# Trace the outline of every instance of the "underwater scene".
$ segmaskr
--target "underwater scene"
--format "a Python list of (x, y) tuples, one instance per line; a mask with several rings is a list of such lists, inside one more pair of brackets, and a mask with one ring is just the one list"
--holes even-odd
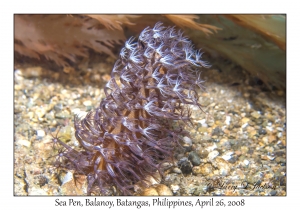
[(106, 15), (102, 14), (46, 15), (24, 15), (14, 15), (14, 196), (98, 195), (107, 196), (132, 195), (139, 196), (286, 196), (286, 16), (277, 14), (236, 15), (191, 15)]

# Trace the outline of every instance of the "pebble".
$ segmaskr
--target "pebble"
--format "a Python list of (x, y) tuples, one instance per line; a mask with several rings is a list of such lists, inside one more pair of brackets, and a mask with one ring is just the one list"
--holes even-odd
[[(198, 130), (199, 133), (206, 133), (208, 131), (207, 127), (199, 127)], [(209, 138), (210, 138), (210, 137), (209, 136)], [(208, 140), (209, 140), (209, 139), (208, 138)]]
[(276, 157), (275, 156), (271, 156), (269, 155), (267, 156), (269, 160), (274, 160)]
[(201, 124), (201, 125), (206, 124), (206, 119), (202, 119), (201, 120), (197, 120), (195, 121)]
[(158, 195), (163, 196), (168, 196), (173, 195), (173, 194), (170, 188), (163, 184), (158, 184), (156, 187), (156, 189), (158, 193)]
[(36, 133), (36, 139), (38, 140), (42, 139), (45, 135), (45, 131), (43, 130), (37, 130)]
[(178, 167), (174, 167), (176, 168), (173, 168), (173, 172), (179, 174), (183, 173), (182, 172)]
[(278, 138), (281, 138), (283, 136), (281, 132), (280, 131), (277, 135)]
[(169, 162), (165, 162), (161, 164), (162, 168), (170, 168), (174, 165), (173, 164)]
[(225, 123), (225, 124), (230, 125), (231, 119), (231, 117), (230, 116), (226, 116)]
[(241, 127), (242, 128), (246, 128), (248, 125), (248, 123), (244, 123)]
[(67, 119), (71, 117), (70, 113), (68, 111), (64, 110), (63, 111), (55, 114), (55, 117), (59, 119)]
[(277, 163), (286, 163), (286, 159), (281, 157), (276, 157), (275, 160)]
[(234, 171), (235, 172), (233, 173), (238, 175), (238, 180), (244, 180), (245, 179), (245, 175), (241, 169), (237, 169)]
[(249, 148), (245, 146), (242, 146), (241, 148), (241, 152), (244, 154), (246, 154), (249, 150)]
[(29, 188), (28, 191), (28, 195), (33, 196), (44, 196), (49, 194), (45, 191), (46, 190), (40, 189), (33, 187), (34, 188)]
[(276, 158), (271, 156), (265, 155), (261, 155), (261, 159), (264, 160), (273, 160)]
[(245, 124), (248, 123), (250, 119), (245, 117), (243, 118), (242, 118), (241, 122), (243, 123), (241, 124)]
[(272, 196), (275, 196), (277, 193), (277, 191), (275, 190), (271, 190), (269, 194)]
[(247, 98), (250, 97), (250, 93), (244, 93), (243, 96)]
[(183, 136), (183, 141), (185, 144), (192, 145), (193, 142), (192, 141), (189, 137), (185, 136), (184, 138)]
[(40, 97), (40, 92), (36, 93), (34, 93), (31, 99), (33, 101), (34, 101)]
[(211, 127), (215, 125), (215, 122), (213, 121), (208, 121), (207, 124), (210, 128)]
[(200, 165), (201, 161), (200, 162), (200, 158), (196, 152), (193, 151), (189, 153), (189, 157), (188, 158), (192, 163), (195, 167), (196, 166)]
[(260, 135), (263, 135), (267, 134), (266, 130), (264, 129), (259, 129), (258, 132)]
[(61, 186), (62, 186), (68, 182), (72, 180), (73, 180), (73, 174), (71, 172), (67, 172), (67, 174), (62, 178), (61, 182), (62, 182)]
[(146, 189), (145, 189), (143, 193), (140, 195), (145, 196), (172, 196), (173, 194), (170, 188), (169, 189), (166, 185), (160, 184), (157, 185)]
[(173, 193), (176, 194), (178, 194), (176, 193), (180, 190), (180, 186), (178, 185), (171, 184), (170, 187)]
[(192, 169), (193, 174), (195, 174), (196, 175), (201, 173), (201, 167), (198, 166), (194, 166)]
[(285, 130), (281, 127), (276, 127), (277, 130), (283, 132)]
[(274, 129), (270, 126), (266, 126), (266, 129), (272, 132), (273, 130)]
[(277, 91), (278, 96), (284, 96), (285, 92), (281, 90)]
[(248, 162), (250, 161), (246, 159), (242, 162), (247, 166), (248, 166), (250, 162)]
[(184, 188), (186, 189), (184, 189), (186, 194), (190, 196), (191, 194), (192, 196), (197, 188), (193, 183), (191, 183)]
[(228, 162), (234, 164), (237, 160), (237, 156), (232, 156), (232, 158), (228, 160)]
[(63, 110), (63, 105), (61, 103), (57, 103), (59, 104), (54, 105), (54, 110), (57, 112), (59, 112)]
[(250, 131), (249, 135), (249, 139), (250, 137), (251, 139), (255, 137), (256, 137), (257, 131), (255, 130), (251, 131)]
[(38, 77), (42, 75), (42, 68), (40, 67), (31, 67), (23, 69), (22, 70), (22, 76), (26, 77), (27, 78), (31, 78)]
[(148, 175), (145, 177), (145, 181), (146, 181), (152, 185), (159, 184), (161, 180), (161, 177), (159, 173), (158, 172), (152, 175)]
[(184, 157), (182, 158), (178, 161), (178, 165), (181, 170), (184, 174), (188, 174), (192, 172), (192, 165), (190, 161), (189, 162), (188, 158)]
[(224, 133), (220, 127), (216, 127), (213, 131), (211, 135), (214, 136), (214, 135), (219, 136), (223, 134)]
[(210, 152), (217, 148), (217, 145), (214, 143), (212, 146), (206, 147), (206, 149), (209, 153)]
[(42, 108), (38, 108), (35, 112), (35, 114), (36, 114), (38, 118), (40, 118), (44, 117), (46, 113), (46, 110), (43, 106)]
[(266, 146), (265, 148), (267, 152), (268, 151), (269, 153), (273, 153), (274, 149), (274, 148), (270, 146)]
[(221, 157), (217, 157), (214, 162), (214, 163), (217, 167), (219, 170), (220, 175), (225, 176), (227, 176), (231, 169), (230, 164), (222, 158)]
[(252, 112), (251, 115), (253, 117), (257, 119), (261, 117), (261, 114), (259, 112), (255, 111), (256, 112)]
[(211, 152), (208, 154), (208, 159), (211, 161), (219, 155), (219, 152), (215, 150)]
[(225, 153), (222, 157), (223, 159), (227, 161), (231, 159), (233, 154), (235, 153), (231, 151), (229, 151)]
[(83, 111), (78, 108), (73, 109), (71, 110), (72, 114), (76, 115), (81, 119), (82, 119), (86, 116), (88, 112)]
[[(79, 195), (86, 194), (87, 185), (87, 181), (86, 177), (82, 175), (78, 175), (76, 178), (77, 180), (76, 184), (74, 179), (72, 179), (66, 182), (62, 185), (60, 186), (60, 190), (61, 194), (66, 195)], [(107, 195), (111, 195), (112, 193), (110, 190), (107, 194)], [(68, 179), (71, 179), (69, 178), (65, 177)]]
[(185, 150), (185, 152), (189, 152), (192, 151), (193, 147), (192, 149), (192, 145), (184, 144), (182, 146)]
[(274, 135), (270, 135), (268, 139), (268, 143), (272, 143), (272, 142), (277, 140), (276, 136)]
[(200, 149), (198, 152), (199, 157), (202, 159), (206, 158), (208, 156), (209, 152), (205, 149)]
[[(19, 70), (21, 69), (16, 69), (14, 72), (14, 76), (16, 81), (22, 81), (23, 79), (23, 71)], [(15, 90), (20, 90), (24, 88), (21, 88), (22, 85), (21, 84), (19, 85), (20, 84), (15, 84)], [(20, 88), (21, 89), (16, 89), (16, 87), (20, 87)]]
[(202, 138), (203, 141), (209, 141), (211, 138), (212, 137), (208, 135), (204, 135)]
[(239, 150), (236, 150), (235, 153), (235, 155), (239, 156), (243, 153)]
[(87, 100), (83, 102), (83, 105), (88, 106), (92, 106), (92, 102), (89, 100)]
[(268, 144), (269, 141), (267, 136), (264, 136), (262, 139), (262, 141), (266, 144)]
[(31, 142), (27, 140), (21, 139), (20, 139), (16, 141), (16, 144), (30, 148), (29, 147), (31, 146)]
[(211, 164), (207, 163), (206, 164), (198, 166), (193, 167), (193, 173), (196, 174), (201, 174), (206, 176), (212, 173), (213, 169), (213, 166)]

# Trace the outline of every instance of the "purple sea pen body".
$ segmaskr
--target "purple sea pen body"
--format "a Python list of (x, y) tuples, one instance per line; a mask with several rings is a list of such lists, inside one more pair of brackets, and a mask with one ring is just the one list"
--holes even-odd
[(133, 185), (139, 181), (143, 181), (146, 176), (162, 170), (162, 163), (172, 160), (174, 148), (182, 137), (188, 134), (179, 126), (174, 127), (174, 121), (182, 121), (186, 123), (190, 121), (190, 105), (199, 106), (197, 90), (201, 85), (199, 67), (208, 67), (207, 63), (201, 60), (201, 52), (193, 49), (191, 42), (179, 32), (172, 28), (167, 28), (158, 22), (153, 28), (146, 27), (135, 42), (132, 37), (125, 43), (125, 47), (121, 50), (120, 55), (113, 68), (110, 80), (105, 87), (106, 98), (102, 100), (98, 108), (82, 119), (75, 117), (75, 135), (82, 148), (78, 150), (65, 148), (64, 157), (65, 168), (74, 170), (78, 173), (86, 175), (88, 180), (88, 194), (97, 193), (104, 195), (114, 186), (124, 195), (133, 194)]

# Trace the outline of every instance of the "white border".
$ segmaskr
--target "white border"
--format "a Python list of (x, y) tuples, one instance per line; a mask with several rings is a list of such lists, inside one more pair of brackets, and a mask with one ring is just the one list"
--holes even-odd
[[(218, 1), (214, 0), (206, 1), (197, 0), (172, 1), (155, 0), (147, 1), (115, 1), (111, 0), (107, 1), (59, 1), (55, 0), (47, 1), (7, 1), (1, 4), (0, 20), (1, 30), (0, 34), (1, 50), (1, 64), (0, 68), (1, 76), (0, 88), (1, 94), (1, 118), (0, 122), (1, 136), (1, 145), (0, 160), (1, 168), (0, 203), (1, 209), (15, 209), (27, 207), (31, 209), (51, 208), (55, 207), (55, 199), (59, 197), (13, 197), (13, 13), (114, 13), (116, 14), (121, 13), (154, 13), (158, 14), (165, 13), (194, 13), (198, 14), (205, 13), (275, 13), (287, 13), (287, 19), (287, 96), (287, 129), (288, 133), (287, 138), (287, 170), (287, 197), (270, 197), (266, 198), (258, 197), (245, 197), (247, 204), (243, 209), (252, 209), (255, 207), (263, 208), (274, 207), (280, 208), (288, 206), (299, 206), (298, 200), (299, 189), (299, 160), (296, 154), (299, 154), (299, 127), (298, 119), (300, 106), (299, 102), (299, 70), (297, 69), (299, 60), (299, 54), (297, 51), (299, 47), (299, 15), (296, 4), (291, 1), (261, 1), (256, 0), (248, 1)], [(176, 199), (196, 200), (196, 197), (177, 197)], [(136, 200), (152, 200), (152, 198), (137, 197)], [(237, 199), (242, 197), (221, 197), (227, 200)], [(75, 199), (84, 200), (86, 197), (75, 197)], [(72, 197), (60, 197), (66, 200)], [(129, 206), (121, 209), (132, 209)], [(109, 197), (110, 200), (115, 200), (116, 198)], [(207, 197), (199, 197), (203, 199), (210, 199)], [(64, 207), (64, 209), (71, 209), (71, 207)], [(177, 209), (189, 209), (186, 207)]]

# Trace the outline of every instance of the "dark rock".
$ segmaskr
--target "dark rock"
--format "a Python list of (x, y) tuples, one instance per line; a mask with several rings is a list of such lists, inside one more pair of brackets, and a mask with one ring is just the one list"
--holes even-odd
[(257, 164), (261, 164), (262, 163), (261, 158), (260, 156), (256, 156), (255, 155), (254, 160)]
[(222, 133), (224, 133), (220, 127), (216, 127), (212, 132), (212, 134), (210, 135), (215, 136), (213, 135), (219, 136), (224, 134)]
[(237, 157), (236, 156), (232, 156), (228, 161), (228, 162), (233, 164), (234, 163), (237, 161)]
[(254, 152), (254, 151), (251, 147), (248, 151), (248, 154), (252, 155)]
[(220, 142), (220, 139), (213, 139), (212, 138), (213, 142), (217, 143)]
[(59, 112), (63, 110), (63, 105), (60, 103), (59, 103), (54, 106), (54, 110), (57, 112)]
[(266, 135), (267, 133), (265, 129), (259, 129), (258, 133), (261, 135)]
[(260, 180), (259, 180), (254, 184), (258, 186), (260, 185), (262, 181)]
[(280, 176), (280, 186), (286, 186), (286, 176), (282, 176), (281, 178)]
[(200, 162), (200, 158), (196, 152), (192, 151), (193, 152), (190, 152), (188, 159), (192, 162), (193, 166), (197, 166), (200, 165), (201, 161)]
[(274, 154), (276, 156), (280, 156), (280, 157), (285, 155), (286, 154), (285, 150), (278, 150), (280, 151), (275, 151)]
[(286, 163), (286, 159), (281, 157), (276, 157), (275, 160), (277, 163)]
[(272, 190), (270, 193), (271, 196), (275, 196), (277, 193), (277, 191), (276, 190)]
[(185, 150), (185, 152), (188, 152), (192, 151), (192, 146), (190, 145), (184, 144), (183, 147)]
[(185, 157), (181, 158), (178, 162), (178, 167), (181, 169), (182, 173), (187, 174), (193, 173), (192, 172), (192, 163)]
[(261, 125), (263, 122), (264, 121), (260, 118), (258, 119), (256, 119), (255, 122), (257, 125)]
[(232, 113), (234, 115), (239, 115), (239, 113), (233, 110), (229, 110), (228, 113)]

